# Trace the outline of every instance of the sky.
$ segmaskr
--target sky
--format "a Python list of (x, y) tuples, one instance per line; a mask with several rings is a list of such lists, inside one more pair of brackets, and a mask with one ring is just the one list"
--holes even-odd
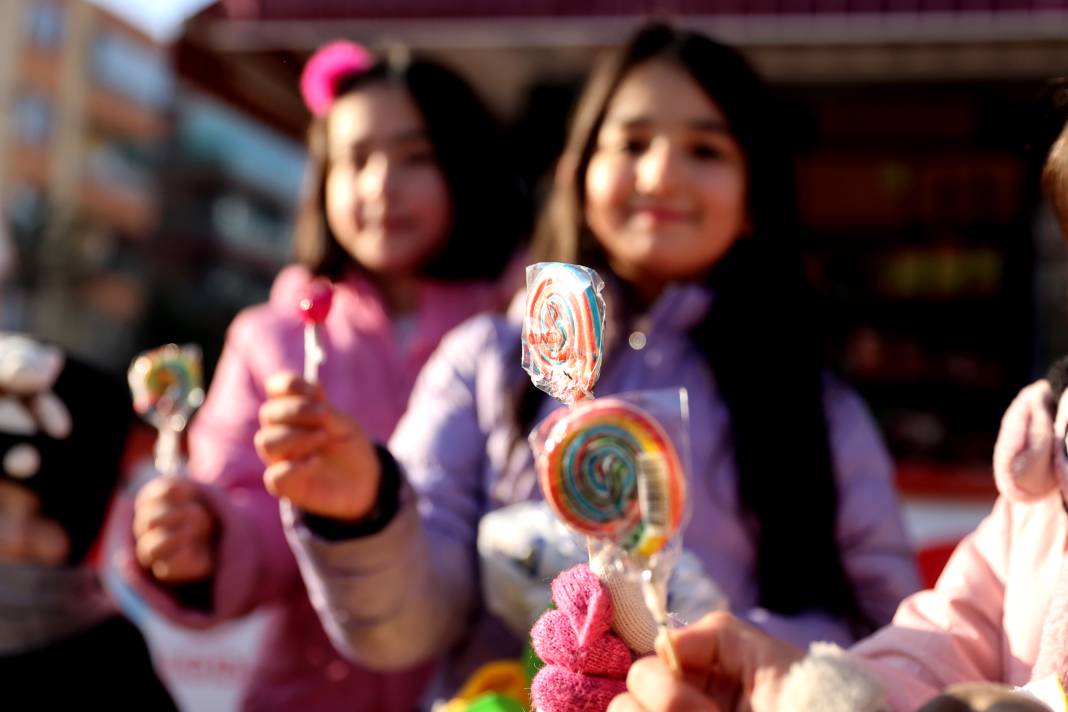
[(175, 37), (183, 21), (207, 5), (212, 4), (213, 0), (89, 0), (90, 3), (110, 11), (157, 39), (161, 41), (171, 40)]

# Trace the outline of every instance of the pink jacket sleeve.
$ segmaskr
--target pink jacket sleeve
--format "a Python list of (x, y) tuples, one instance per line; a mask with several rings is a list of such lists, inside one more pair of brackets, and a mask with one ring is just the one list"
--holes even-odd
[(1002, 679), (1001, 662), (1003, 606), (1011, 529), (1011, 505), (1002, 497), (996, 502), (993, 512), (956, 549), (934, 588), (914, 594), (901, 604), (892, 624), (856, 645), (850, 652), (854, 659), (880, 679), (895, 710), (913, 710), (949, 685), (959, 682), (980, 680), (997, 681)]
[(258, 342), (247, 311), (236, 318), (230, 329), (206, 402), (195, 419), (189, 437), (190, 458), (189, 475), (199, 486), (218, 518), (219, 530), (217, 571), (210, 610), (184, 608), (168, 587), (160, 585), (134, 561), (131, 535), (122, 568), (126, 578), (141, 596), (159, 612), (183, 626), (204, 627), (247, 614), (259, 606), (282, 598), (299, 580), (295, 560), (286, 541), (279, 514), (279, 502), (266, 491), (262, 483), (263, 465), (255, 451), (253, 437), (258, 427), (258, 408), (263, 401), (262, 374), (256, 374), (247, 350)]

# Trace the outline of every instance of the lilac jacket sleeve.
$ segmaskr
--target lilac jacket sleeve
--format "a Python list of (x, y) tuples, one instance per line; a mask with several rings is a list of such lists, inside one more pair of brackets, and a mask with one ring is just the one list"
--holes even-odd
[[(913, 552), (904, 531), (894, 481), (893, 465), (871, 415), (860, 397), (843, 385), (828, 377), (825, 392), (825, 405), (839, 495), (838, 541), (844, 567), (862, 611), (873, 630), (889, 622), (902, 599), (921, 588)], [(749, 611), (748, 620), (767, 632), (800, 647), (806, 647), (809, 642), (822, 640), (848, 647), (858, 636), (844, 621), (821, 613), (783, 616), (760, 609)]]
[(196, 482), (218, 519), (217, 573), (213, 581), (211, 607), (206, 610), (189, 608), (137, 564), (132, 552), (132, 534), (128, 540), (121, 567), (126, 579), (143, 598), (160, 613), (182, 625), (204, 627), (247, 614), (262, 605), (282, 599), (299, 581), (297, 567), (286, 541), (279, 516), (278, 501), (267, 492), (262, 483), (263, 465), (255, 451), (252, 438), (258, 426), (258, 409), (264, 398), (260, 376), (255, 373), (248, 351), (256, 342), (257, 331), (245, 312), (232, 323), (206, 402), (195, 418), (189, 437), (190, 456), (189, 477)]
[(400, 512), (381, 533), (351, 540), (330, 543), (312, 534), (292, 511), (285, 515), (287, 529), (312, 601), (335, 645), (349, 658), (375, 670), (402, 669), (440, 656), (468, 630), (477, 596), (476, 533), (483, 507), (480, 484), (487, 438), (481, 425), (475, 399), (479, 355), (495, 351), (484, 347), (492, 328), (490, 320), (479, 319), (457, 329), (447, 337), (419, 375), (407, 412), (391, 438), (390, 449), (407, 476)]

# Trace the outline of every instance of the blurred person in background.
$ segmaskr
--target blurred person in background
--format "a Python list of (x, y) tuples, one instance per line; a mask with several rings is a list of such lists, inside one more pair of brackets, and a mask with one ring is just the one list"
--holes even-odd
[[(190, 627), (207, 627), (269, 605), (276, 608), (248, 685), (245, 710), (411, 710), (417, 705), (432, 667), (425, 660), (385, 674), (345, 660), (331, 646), (302, 584), (294, 557), (284, 537), (277, 500), (264, 488), (264, 469), (253, 445), (273, 373), (302, 370), (304, 337), (296, 302), (316, 277), (332, 282), (333, 305), (320, 329), (327, 356), (319, 372), (319, 392), (377, 441), (386, 442), (403, 412), (417, 373), (448, 330), (501, 298), (497, 281), (529, 228), (527, 199), (506, 163), (498, 125), (466, 82), (441, 64), (398, 52), (379, 57), (354, 44), (341, 42), (323, 47), (307, 64), (302, 79), (303, 96), (314, 117), (307, 136), (311, 178), (297, 221), (295, 245), (298, 262), (278, 275), (269, 302), (245, 310), (234, 319), (205, 404), (191, 426), (187, 477), (151, 480), (137, 495), (124, 575), (151, 606), (173, 621)], [(322, 509), (319, 526), (325, 537), (348, 535), (328, 518), (344, 512), (345, 501), (337, 501), (338, 510)], [(385, 525), (385, 520), (362, 525), (368, 535)], [(286, 477), (278, 466), (271, 475)]]
[(126, 384), (52, 347), (21, 335), (0, 332), (0, 678), (5, 707), (16, 701), (31, 708), (54, 709), (92, 705), (120, 709), (173, 710), (175, 705), (157, 676), (143, 638), (135, 626), (120, 615), (102, 587), (92, 555), (121, 476), (121, 460), (133, 413)]

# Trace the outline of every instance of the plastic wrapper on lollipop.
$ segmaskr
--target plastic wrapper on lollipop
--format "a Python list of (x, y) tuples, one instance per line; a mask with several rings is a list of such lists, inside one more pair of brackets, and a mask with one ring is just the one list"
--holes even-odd
[(604, 283), (596, 272), (586, 267), (566, 263), (544, 262), (528, 266), (526, 272), (527, 300), (522, 343), (522, 366), (530, 376), (534, 385), (562, 402), (570, 404), (590, 397), (601, 370), (605, 320)]
[(681, 547), (681, 534), (690, 514), (687, 494), (690, 457), (688, 401), (685, 388), (633, 392), (581, 402), (569, 408), (557, 409), (530, 434), (541, 489), (551, 509), (569, 528), (588, 537), (591, 558), (637, 577), (643, 568), (651, 568), (668, 575)]

